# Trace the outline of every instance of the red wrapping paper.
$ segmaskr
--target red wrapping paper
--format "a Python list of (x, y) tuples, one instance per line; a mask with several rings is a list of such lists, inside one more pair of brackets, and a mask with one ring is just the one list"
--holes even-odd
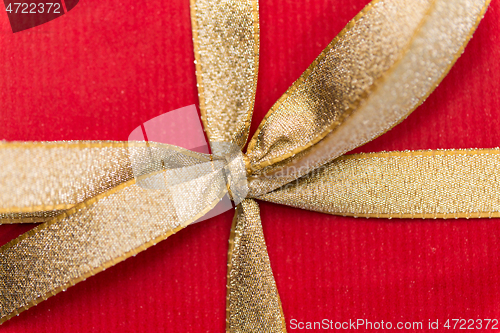
[[(266, 240), (289, 331), (299, 331), (291, 323), (331, 320), (337, 322), (362, 319), (374, 322), (423, 322), (423, 331), (428, 331), (428, 321), (439, 320), (441, 332), (446, 319), (500, 319), (500, 219), (416, 220), (358, 219), (334, 216), (261, 202), (261, 212)], [(131, 131), (142, 123), (167, 111), (198, 103), (188, 0), (110, 1), (82, 0), (71, 12), (40, 26), (13, 35), (6, 12), (0, 12), (0, 140), (126, 140)], [(221, 332), (225, 329), (226, 272), (228, 241), (233, 212), (229, 211), (207, 221), (189, 227), (152, 248), (67, 290), (12, 319), (0, 327), (0, 332)], [(489, 148), (500, 146), (500, 2), (494, 1), (462, 57), (429, 99), (402, 123), (386, 134), (355, 151), (360, 152), (413, 149)], [(260, 1), (261, 49), (259, 79), (252, 129), (252, 134), (267, 111), (338, 33), (369, 1), (365, 0)], [(0, 225), (0, 245), (33, 226)]]

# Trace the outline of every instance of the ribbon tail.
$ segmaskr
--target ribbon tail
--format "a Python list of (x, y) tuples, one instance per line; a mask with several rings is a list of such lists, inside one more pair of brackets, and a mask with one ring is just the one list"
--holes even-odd
[(133, 179), (132, 168), (130, 163), (127, 142), (97, 141), (64, 141), (59, 142), (0, 142), (0, 224), (46, 222), (77, 204)]
[(238, 207), (234, 218), (231, 233), (228, 264), (227, 293), (227, 309), (226, 332), (286, 332), (286, 325), (279, 296), (269, 260), (261, 223), (259, 207), (256, 201), (246, 198)]
[(361, 217), (390, 218), (485, 218), (500, 217), (500, 149), (490, 149), (451, 150), (386, 152), (343, 156), (315, 171), (274, 191), (257, 198), (262, 200), (330, 214)]
[[(188, 167), (152, 172), (153, 166), (146, 159), (147, 173), (132, 179), (79, 203), (43, 224), (8, 243), (0, 248), (0, 324), (17, 314), (71, 286), (152, 246), (199, 219), (212, 209), (227, 193), (225, 178), (220, 168), (211, 169), (219, 163), (203, 163)], [(163, 184), (164, 177), (168, 180), (180, 180), (181, 176), (173, 177), (182, 173), (186, 181), (175, 184)], [(166, 163), (174, 164), (175, 159), (169, 158)]]
[(158, 143), (102, 141), (63, 141), (59, 142), (0, 142), (0, 224), (21, 223), (48, 222), (65, 211), (134, 179), (134, 176), (144, 175), (162, 170), (161, 160), (172, 164), (171, 168), (194, 166), (210, 161), (208, 155), (192, 152), (179, 147)]

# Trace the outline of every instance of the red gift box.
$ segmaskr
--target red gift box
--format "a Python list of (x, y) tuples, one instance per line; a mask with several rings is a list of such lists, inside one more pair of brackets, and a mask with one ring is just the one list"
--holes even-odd
[[(289, 332), (299, 323), (324, 321), (345, 322), (361, 319), (372, 322), (422, 322), (425, 332), (430, 321), (444, 323), (449, 319), (500, 319), (500, 219), (415, 220), (359, 219), (334, 216), (260, 202), (264, 233)], [(0, 15), (1, 62), (0, 71), (0, 140), (126, 140), (133, 129), (148, 120), (171, 110), (198, 103), (189, 7), (187, 0), (138, 2), (126, 0), (119, 2), (82, 1), (68, 14), (40, 26), (13, 34), (6, 13)], [(188, 227), (154, 247), (55, 296), (2, 325), (1, 332), (157, 332), (222, 332), (225, 328), (227, 254), (229, 233), (234, 212), (230, 211), (207, 221)], [(434, 93), (407, 119), (388, 133), (356, 150), (360, 152), (415, 149), (488, 148), (500, 146), (500, 4), (494, 0), (464, 54)], [(331, 0), (260, 2), (260, 66), (252, 133), (270, 108), (336, 35), (369, 1), (365, 0)], [(0, 245), (33, 226), (0, 225)]]

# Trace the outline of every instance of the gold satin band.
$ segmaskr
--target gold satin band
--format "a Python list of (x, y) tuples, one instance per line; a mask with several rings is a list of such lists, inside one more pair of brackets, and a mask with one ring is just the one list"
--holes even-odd
[(185, 162), (208, 161), (208, 156), (170, 145), (153, 143), (100, 141), (68, 141), (66, 142), (46, 142), (42, 143), (22, 142), (0, 142), (0, 159), (1, 163), (0, 190), (0, 223), (44, 222), (50, 219), (80, 203), (106, 192), (119, 185), (134, 179), (132, 161), (136, 161), (135, 166), (140, 165), (139, 161), (150, 161), (151, 155), (164, 155), (173, 151), (179, 152)]
[(6, 213), (0, 214), (0, 224), (10, 224), (31, 223), (40, 223), (47, 222), (52, 219), (58, 215), (63, 213), (65, 210), (52, 210), (48, 211), (39, 211), (31, 213)]
[(229, 244), (227, 288), (227, 303), (226, 332), (252, 332), (271, 333), (286, 332), (286, 325), (279, 296), (270, 263), (261, 223), (259, 206), (254, 200), (246, 199), (237, 208), (233, 222)]
[(483, 218), (500, 217), (500, 149), (493, 149), (387, 152), (343, 156), (308, 175), (257, 199), (330, 214), (349, 216), (384, 218)]
[[(256, 198), (302, 176), (384, 133), (400, 122), (421, 104), (442, 80), (463, 51), (488, 7), (489, 0), (481, 0), (389, 1), (374, 1), (358, 15), (319, 58), (308, 76), (294, 83), (286, 100), (279, 101), (268, 114), (249, 144), (248, 154), (253, 167), (251, 193)], [(275, 173), (281, 173), (282, 177), (269, 177)]]
[(126, 142), (118, 142), (74, 141), (70, 142), (36, 143), (12, 142), (0, 143), (1, 176), (0, 181), (0, 213), (5, 218), (15, 219), (16, 214), (31, 213), (35, 214), (44, 212), (50, 215), (54, 212), (68, 209), (85, 200), (91, 198), (133, 178)]
[(210, 141), (232, 142), (242, 148), (246, 145), (254, 106), (259, 60), (259, 27), (258, 0), (191, 0), (191, 16), (197, 79), (201, 114), (205, 130)]
[[(218, 199), (212, 202), (198, 214), (187, 220), (174, 209), (176, 203), (169, 190), (146, 190), (136, 185), (134, 179), (109, 191), (82, 203), (51, 220), (26, 233), (0, 248), (0, 323), (67, 288), (152, 246), (193, 222), (213, 208), (226, 192), (221, 193)], [(209, 186), (214, 179), (206, 179), (197, 189)], [(185, 211), (190, 209), (194, 211), (193, 207), (186, 207)]]

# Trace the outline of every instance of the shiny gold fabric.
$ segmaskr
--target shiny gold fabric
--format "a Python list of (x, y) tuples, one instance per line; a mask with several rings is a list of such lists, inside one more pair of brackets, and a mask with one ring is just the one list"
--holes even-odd
[[(163, 144), (129, 143), (125, 152), (123, 144), (105, 143), (101, 146), (94, 143), (81, 143), (53, 143), (41, 146), (27, 143), (6, 143), (0, 151), (11, 162), (5, 162), (4, 166), (13, 166), (21, 160), (32, 160), (36, 156), (47, 162), (38, 165), (31, 162), (27, 167), (7, 168), (9, 175), (20, 178), (1, 182), (0, 188), (10, 193), (20, 196), (20, 206), (11, 205), (8, 196), (2, 199), (2, 206), (6, 215), (13, 214), (34, 213), (51, 214), (53, 207), (60, 210), (62, 205), (67, 205), (64, 211), (43, 224), (0, 248), (0, 323), (62, 290), (155, 244), (200, 218), (212, 209), (228, 193), (227, 179), (231, 179), (235, 185), (242, 176), (245, 180), (245, 164), (242, 158), (226, 161), (214, 156), (210, 158), (206, 155)], [(59, 174), (61, 165), (51, 159), (61, 154), (69, 159), (60, 161), (69, 170), (83, 166), (93, 166), (97, 156), (110, 149), (112, 157), (122, 156), (114, 162), (104, 157), (101, 162), (110, 163), (112, 172), (106, 175), (105, 170), (79, 169), (88, 181), (88, 186), (81, 186), (80, 179), (75, 180), (66, 174)], [(46, 190), (57, 190), (53, 183), (62, 184), (51, 205), (38, 206), (38, 200), (44, 201)], [(101, 184), (111, 182), (107, 191), (93, 184)], [(9, 188), (13, 181), (19, 188)], [(84, 199), (77, 203), (80, 194)], [(235, 188), (234, 195), (240, 192)]]
[(43, 220), (50, 219), (59, 213), (128, 181), (134, 179), (133, 164), (140, 165), (137, 161), (146, 161), (149, 166), (151, 156), (165, 156), (172, 151), (181, 151), (183, 160), (178, 162), (186, 166), (190, 164), (205, 162), (211, 160), (208, 156), (165, 144), (133, 142), (91, 141), (68, 141), (66, 142), (46, 142), (42, 143), (18, 142), (0, 142), (1, 175), (0, 180), (0, 222), (5, 223), (34, 222), (29, 218)]
[[(191, 8), (196, 64), (202, 118), (214, 155), (190, 153), (180, 148), (158, 144), (91, 143), (85, 142), (41, 143), (0, 143), (0, 218), (7, 223), (46, 220), (44, 224), (0, 248), (0, 323), (48, 297), (150, 246), (198, 219), (228, 193), (234, 198), (247, 198), (238, 207), (230, 239), (227, 306), (227, 332), (286, 332), (278, 293), (269, 262), (255, 198), (333, 214), (373, 217), (415, 217), (434, 218), (499, 216), (499, 149), (486, 150), (378, 153), (339, 157), (346, 152), (382, 134), (403, 119), (421, 103), (441, 81), (463, 50), (486, 10), (490, 0), (374, 0), (352, 21), (273, 107), (250, 142), (246, 157), (239, 152), (246, 142), (255, 95), (258, 64), (259, 34), (257, 0), (191, 0)], [(231, 145), (239, 147), (236, 155)]]
[(344, 156), (283, 187), (258, 198), (262, 200), (325, 213), (348, 216), (388, 218), (463, 218), (500, 217), (500, 149), (484, 149), (460, 150), (388, 152)]
[(249, 144), (248, 155), (254, 167), (251, 193), (255, 196), (268, 192), (308, 173), (318, 167), (384, 133), (401, 121), (420, 105), (441, 81), (458, 58), (486, 10), (489, 1), (451, 0), (419, 1), (410, 0), (406, 1), (374, 1), (356, 17), (304, 74), (272, 108)]
[(243, 148), (247, 141), (253, 110), (257, 81), (259, 53), (259, 33), (258, 0), (191, 0), (191, 14), (197, 79), (202, 120), (208, 137), (211, 141), (230, 141)]
[(403, 0), (401, 1), (375, 1), (370, 4), (348, 24), (346, 28), (337, 36), (277, 103), (270, 110), (249, 144), (248, 155), (254, 167), (260, 168), (277, 162), (306, 149), (317, 143), (342, 123), (360, 104), (375, 87), (384, 74), (398, 63), (409, 47), (416, 33), (426, 19), (434, 4), (432, 0)]
[(227, 332), (286, 332), (285, 320), (282, 312), (280, 299), (277, 290), (270, 264), (261, 223), (258, 203), (251, 199), (246, 199), (238, 206), (232, 226), (229, 250), (227, 288)]
[(0, 180), (0, 213), (7, 217), (8, 213), (26, 213), (49, 212), (69, 209), (75, 205), (133, 178), (131, 166), (128, 155), (127, 143), (121, 142), (73, 142), (41, 143), (14, 143), (2, 142), (0, 146), (0, 157), (2, 173)]

